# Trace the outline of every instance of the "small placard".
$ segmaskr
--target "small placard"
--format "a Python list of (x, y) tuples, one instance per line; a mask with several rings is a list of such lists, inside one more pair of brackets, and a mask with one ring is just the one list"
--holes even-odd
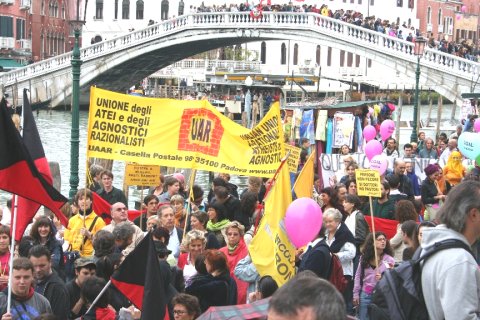
[(131, 186), (155, 186), (159, 184), (160, 166), (156, 165), (127, 164), (125, 170), (125, 179), (124, 184)]
[(381, 197), (381, 191), (380, 176), (379, 172), (375, 170), (361, 169), (356, 169), (355, 172), (356, 177), (357, 191), (359, 196), (364, 196)]

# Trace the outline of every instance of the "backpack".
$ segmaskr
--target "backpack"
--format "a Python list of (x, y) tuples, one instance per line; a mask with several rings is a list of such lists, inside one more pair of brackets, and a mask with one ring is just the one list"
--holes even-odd
[(381, 279), (376, 285), (372, 295), (372, 299), (371, 303), (368, 307), (368, 312), (370, 320), (428, 320), (429, 318), (423, 295), (421, 284), (421, 262), (425, 262), (430, 257), (439, 251), (452, 248), (463, 248), (473, 255), (469, 246), (462, 241), (455, 239), (448, 239), (434, 244), (434, 248), (428, 251), (420, 258), (421, 248), (417, 250), (412, 260), (405, 261), (393, 269), (386, 270)]
[(338, 256), (330, 252), (331, 254), (331, 260), (329, 282), (332, 284), (342, 293), (346, 290), (348, 284), (348, 280), (345, 277), (343, 272), (343, 268), (339, 259)]

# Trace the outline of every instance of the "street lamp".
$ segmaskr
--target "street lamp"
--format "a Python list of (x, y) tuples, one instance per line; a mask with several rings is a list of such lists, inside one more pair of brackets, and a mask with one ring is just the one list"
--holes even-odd
[(73, 49), (71, 62), (72, 66), (72, 97), (71, 110), (72, 116), (71, 139), (70, 170), (70, 186), (69, 197), (72, 201), (76, 193), (79, 182), (79, 178), (78, 174), (79, 168), (79, 107), (80, 85), (80, 77), (82, 61), (80, 57), (79, 43), (79, 39), (82, 27), (85, 23), (85, 17), (88, 0), (71, 0), (68, 7), (69, 21), (74, 31), (75, 40)]
[(418, 116), (419, 94), (419, 90), (420, 68), (420, 58), (423, 56), (424, 52), (425, 45), (427, 41), (424, 37), (417, 37), (415, 41), (414, 50), (414, 54), (417, 58), (416, 78), (415, 97), (414, 101), (413, 118), (413, 124), (411, 136), (410, 141), (413, 142), (417, 142), (418, 136), (417, 130)]

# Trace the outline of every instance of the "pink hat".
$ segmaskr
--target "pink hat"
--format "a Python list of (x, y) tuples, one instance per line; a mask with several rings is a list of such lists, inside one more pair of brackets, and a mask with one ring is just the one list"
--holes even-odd
[(179, 173), (174, 173), (173, 176), (175, 178), (180, 182), (183, 183), (185, 182), (185, 178), (183, 174)]

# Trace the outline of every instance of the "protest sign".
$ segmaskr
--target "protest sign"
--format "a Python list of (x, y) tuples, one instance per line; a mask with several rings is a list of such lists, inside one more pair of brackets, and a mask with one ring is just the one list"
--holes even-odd
[(358, 169), (355, 171), (357, 190), (359, 196), (381, 197), (381, 193), (380, 176), (379, 172), (375, 170), (362, 169)]
[(128, 163), (125, 168), (125, 174), (124, 183), (129, 186), (154, 186), (159, 184), (160, 170), (160, 166), (154, 165), (144, 165), (134, 164)]
[(289, 172), (293, 173), (297, 173), (297, 171), (299, 163), (301, 148), (285, 143), (285, 151), (286, 153), (290, 152), (290, 155), (287, 160), (287, 164), (289, 169)]
[[(350, 155), (330, 154), (320, 154), (318, 158), (319, 162), (318, 162), (321, 167), (322, 173), (323, 184), (325, 187), (330, 186), (334, 186), (342, 177), (346, 175), (345, 168), (345, 163), (343, 160), (348, 157), (352, 157), (354, 161), (358, 164), (359, 169), (368, 169), (370, 165), (369, 161), (365, 154), (359, 153), (355, 153)], [(420, 186), (426, 176), (424, 170), (430, 163), (436, 163), (437, 160), (425, 158), (399, 158), (406, 162), (410, 162), (414, 164), (414, 169)], [(393, 164), (396, 159), (391, 157), (387, 157), (388, 162), (387, 173), (393, 172)], [(464, 159), (462, 164), (466, 167), (475, 163), (470, 159)], [(443, 167), (444, 163), (440, 160), (439, 164)]]
[(93, 87), (92, 86), (90, 99), (87, 156), (106, 159), (120, 160), (144, 164), (170, 166), (263, 177), (271, 177), (275, 172), (284, 153), (283, 135), (280, 118), (279, 104), (275, 103), (258, 125), (251, 130), (241, 126), (224, 116), (205, 100), (181, 100), (148, 98), (121, 94)]

